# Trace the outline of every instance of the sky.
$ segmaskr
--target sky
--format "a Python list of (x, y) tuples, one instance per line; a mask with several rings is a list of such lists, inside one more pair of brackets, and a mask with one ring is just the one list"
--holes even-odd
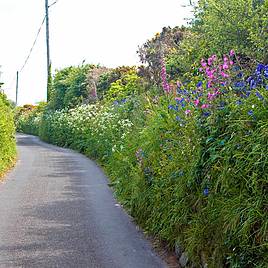
[[(139, 46), (151, 38), (164, 27), (168, 26), (175, 27), (186, 23), (186, 18), (191, 17), (190, 7), (187, 7), (189, 0), (77, 0), (58, 0), (58, 2), (49, 8), (50, 26), (50, 39), (52, 71), (72, 65), (78, 65), (83, 62), (104, 65), (108, 67), (114, 67), (122, 65), (139, 65), (139, 60), (136, 52)], [(5, 83), (3, 88), (9, 99), (15, 100), (16, 74), (22, 67), (29, 52), (45, 14), (45, 0), (0, 0), (0, 34), (1, 38), (0, 47), (0, 82)], [(18, 101), (19, 105), (34, 103), (46, 100), (46, 49), (45, 28), (44, 24), (30, 58), (25, 67), (19, 74), (19, 90)], [(56, 0), (50, 0), (50, 5)]]

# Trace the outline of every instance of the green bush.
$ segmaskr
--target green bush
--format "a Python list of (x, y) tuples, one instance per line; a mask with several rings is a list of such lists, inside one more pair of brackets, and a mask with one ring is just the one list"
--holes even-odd
[(69, 110), (53, 111), (45, 110), (39, 122), (39, 133), (42, 139), (58, 145), (73, 148), (99, 161), (111, 178), (115, 193), (119, 200), (145, 230), (168, 242), (171, 248), (178, 246), (187, 253), (195, 267), (206, 266), (210, 268), (229, 267), (239, 268), (252, 267), (264, 268), (268, 262), (268, 212), (267, 207), (268, 175), (268, 122), (268, 65), (258, 64), (255, 72), (250, 76), (242, 70), (233, 51), (229, 55), (219, 59), (214, 55), (206, 61), (202, 61), (202, 68), (195, 68), (192, 73), (185, 75), (186, 83), (179, 82), (176, 91), (164, 94), (157, 95), (158, 89), (134, 94), (127, 94), (135, 91), (138, 79), (136, 75), (128, 77), (125, 85), (121, 79), (113, 83), (107, 92), (107, 100), (93, 105), (82, 105)]
[(21, 132), (29, 134), (38, 136), (39, 134), (39, 130), (41, 118), (47, 104), (42, 102), (38, 104), (38, 106), (29, 105), (25, 105), (16, 109), (15, 118), (16, 128), (18, 132)]
[(15, 130), (13, 117), (13, 113), (10, 105), (5, 96), (1, 92), (0, 95), (0, 178), (4, 173), (14, 162), (15, 157), (16, 155), (15, 134)]

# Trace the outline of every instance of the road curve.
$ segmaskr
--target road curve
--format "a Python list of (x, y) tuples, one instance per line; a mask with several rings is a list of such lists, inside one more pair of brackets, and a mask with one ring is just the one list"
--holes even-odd
[(36, 137), (25, 135), (18, 135), (19, 160), (15, 168), (0, 185), (0, 267), (39, 267), (82, 268), (86, 267), (99, 268), (150, 268), (167, 267), (164, 263), (153, 251), (150, 245), (144, 238), (142, 233), (136, 228), (131, 219), (116, 202), (107, 184), (107, 179), (99, 167), (86, 157), (71, 150), (61, 148), (43, 143)]

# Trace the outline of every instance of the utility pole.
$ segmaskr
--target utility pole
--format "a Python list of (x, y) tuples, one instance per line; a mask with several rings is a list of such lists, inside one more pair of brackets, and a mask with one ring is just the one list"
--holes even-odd
[(16, 77), (16, 106), (18, 106), (18, 92), (19, 78), (19, 73), (17, 70)]
[(47, 101), (49, 101), (49, 90), (51, 79), (51, 67), (50, 50), (49, 33), (49, 11), (48, 0), (45, 0), (46, 19), (46, 37), (47, 55)]

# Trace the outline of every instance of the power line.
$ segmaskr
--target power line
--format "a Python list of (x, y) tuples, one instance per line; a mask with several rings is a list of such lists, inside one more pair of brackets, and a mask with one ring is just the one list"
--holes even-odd
[[(29, 59), (35, 46), (41, 31), (44, 23), (46, 19), (46, 14), (43, 19), (40, 27), (38, 31), (32, 46), (28, 55), (21, 69), (20, 68), (20, 73), (23, 70), (28, 62)], [(49, 8), (56, 4), (59, 0), (54, 1), (50, 6), (49, 4), (48, 8)]]
[(25, 67), (28, 62), (28, 60), (29, 60), (35, 46), (39, 36), (42, 29), (42, 27), (45, 21), (46, 17), (45, 15), (42, 21), (41, 25), (38, 31), (32, 46), (27, 57), (26, 58), (26, 59), (21, 69), (20, 70), (21, 73), (22, 71)]
[(59, 0), (57, 0), (50, 5), (47, 7), (49, 8), (56, 4)]

